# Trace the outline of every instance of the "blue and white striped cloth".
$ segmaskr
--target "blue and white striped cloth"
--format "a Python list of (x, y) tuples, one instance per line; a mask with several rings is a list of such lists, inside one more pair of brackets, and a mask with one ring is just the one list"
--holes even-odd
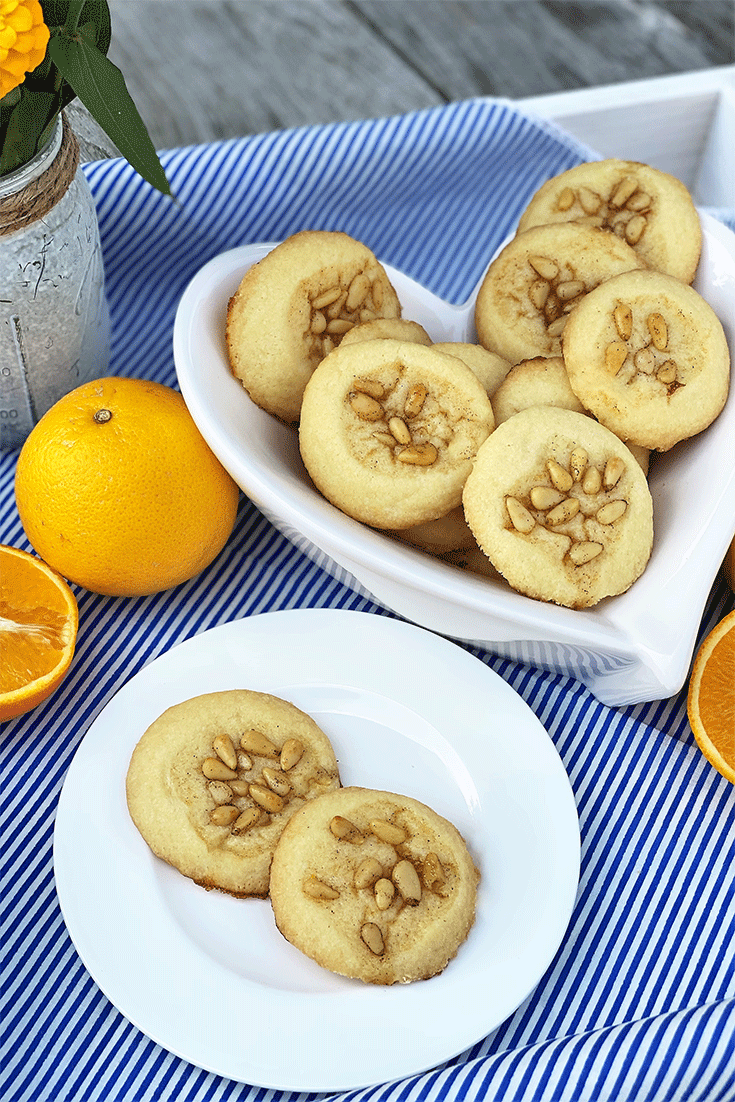
[[(582, 842), (581, 884), (570, 926), (555, 959), (528, 1000), (497, 1030), (449, 1064), (406, 1081), (334, 1096), (370, 1102), (431, 1102), (435, 1099), (504, 1102), (729, 1102), (735, 1101), (735, 791), (697, 751), (686, 719), (685, 692), (671, 700), (617, 709), (602, 706), (579, 682), (473, 651), (517, 691), (545, 725), (568, 771), (578, 807)], [(390, 119), (307, 128), (168, 152), (162, 156), (179, 205), (153, 192), (121, 159), (85, 166), (99, 212), (113, 330), (110, 374), (142, 376), (176, 386), (171, 345), (175, 308), (185, 285), (205, 260), (238, 244), (282, 238), (302, 228), (341, 229), (366, 242), (378, 255), (453, 303), (465, 300), (490, 256), (543, 179), (595, 155), (558, 130), (498, 101), (476, 100)], [(101, 597), (79, 589), (80, 629), (74, 666), (59, 692), (31, 714), (6, 724), (2, 733), (3, 931), (2, 1102), (199, 1102), (280, 1100), (280, 1093), (216, 1077), (163, 1050), (127, 1021), (97, 988), (72, 947), (55, 895), (52, 854), (55, 807), (66, 770), (87, 728), (119, 688), (152, 659), (181, 641), (221, 623), (275, 609), (326, 607), (389, 614), (321, 571), (243, 498), (235, 532), (215, 562), (198, 577), (170, 592), (132, 600)], [(12, 497), (16, 453), (1, 457), (2, 542), (29, 549)], [(732, 596), (718, 580), (707, 605), (700, 638), (733, 606)], [(321, 1097), (283, 1093), (291, 1100)]]

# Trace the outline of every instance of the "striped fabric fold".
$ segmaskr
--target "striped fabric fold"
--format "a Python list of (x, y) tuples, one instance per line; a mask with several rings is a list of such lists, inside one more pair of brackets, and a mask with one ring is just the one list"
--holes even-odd
[[(571, 923), (555, 958), (531, 995), (497, 1030), (445, 1065), (405, 1080), (332, 1096), (336, 1102), (472, 1102), (734, 1102), (735, 1093), (735, 793), (698, 753), (687, 721), (685, 690), (669, 700), (615, 709), (601, 705), (580, 682), (466, 647), (512, 686), (548, 730), (569, 775), (579, 812), (582, 843), (581, 880)], [(177, 303), (191, 276), (212, 256), (242, 243), (279, 240), (302, 228), (340, 229), (364, 241), (382, 258), (452, 303), (465, 302), (493, 252), (543, 179), (596, 155), (550, 124), (527, 118), (503, 101), (473, 100), (404, 116), (273, 133), (162, 153), (178, 205), (153, 192), (121, 159), (84, 166), (98, 209), (112, 326), (111, 372), (176, 385), (171, 336)], [(56, 897), (52, 853), (55, 810), (66, 771), (87, 729), (119, 689), (148, 663), (180, 642), (225, 622), (286, 608), (343, 608), (389, 617), (390, 613), (315, 562), (243, 497), (232, 537), (209, 569), (171, 592), (129, 600), (97, 596), (77, 587), (81, 625), (75, 661), (61, 690), (32, 713), (4, 725), (1, 751), (3, 993), (0, 1098), (5, 1102), (288, 1102), (327, 1096), (276, 1091), (224, 1079), (164, 1050), (123, 1017), (96, 986), (73, 947)], [(1, 541), (30, 550), (15, 507), (13, 481), (17, 452), (0, 458)], [(733, 607), (733, 596), (718, 578), (701, 624), (699, 639)]]

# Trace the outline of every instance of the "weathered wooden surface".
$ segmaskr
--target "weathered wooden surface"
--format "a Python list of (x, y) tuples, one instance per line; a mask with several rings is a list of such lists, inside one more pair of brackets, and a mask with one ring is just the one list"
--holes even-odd
[[(110, 0), (114, 26), (110, 57), (122, 69), (130, 91), (158, 149), (309, 124), (396, 114), (482, 94), (514, 98), (697, 70), (735, 62), (735, 2), (728, 0), (657, 2), (653, 0), (491, 0)], [(88, 142), (83, 149), (86, 159), (112, 151), (106, 138), (76, 109), (75, 127)]]

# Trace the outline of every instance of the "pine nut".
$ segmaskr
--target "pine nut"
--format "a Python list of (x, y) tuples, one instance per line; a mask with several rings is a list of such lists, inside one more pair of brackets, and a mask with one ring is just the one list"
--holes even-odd
[(299, 762), (304, 752), (304, 747), (300, 740), (293, 738), (289, 738), (284, 743), (281, 751), (280, 760), (281, 769), (287, 772)]
[(354, 391), (366, 393), (376, 400), (385, 396), (385, 387), (379, 380), (366, 378), (358, 378), (354, 380), (353, 387)]
[(384, 950), (384, 941), (379, 927), (373, 923), (365, 923), (361, 928), (360, 934), (363, 942), (366, 946), (374, 955), (379, 956), (383, 954)]
[(582, 489), (585, 494), (593, 496), (600, 492), (602, 484), (602, 477), (598, 468), (593, 466), (588, 468), (582, 481)]
[(234, 790), (230, 785), (223, 781), (211, 781), (207, 787), (210, 794), (216, 804), (226, 804), (230, 802), (232, 798)]
[(604, 356), (606, 369), (612, 374), (615, 375), (620, 371), (627, 357), (628, 353), (627, 345), (622, 341), (615, 341), (606, 346)]
[(240, 812), (236, 807), (229, 805), (218, 805), (210, 814), (210, 820), (213, 825), (220, 826), (231, 826), (239, 816)]
[(534, 307), (539, 311), (543, 309), (550, 291), (550, 284), (544, 280), (534, 280), (529, 287), (529, 297)]
[(347, 297), (347, 292), (344, 290), (336, 300), (327, 307), (326, 311), (326, 315), (329, 320), (331, 320), (339, 318)]
[(625, 177), (618, 185), (610, 199), (611, 206), (619, 208), (625, 205), (638, 188), (636, 180), (632, 177)]
[(423, 862), (422, 873), (424, 884), (428, 890), (435, 892), (445, 884), (446, 878), (443, 868), (436, 853), (432, 851), (426, 854)]
[(251, 769), (253, 765), (252, 758), (241, 749), (237, 749), (237, 768), (243, 771), (247, 771)]
[(257, 823), (260, 818), (261, 814), (258, 808), (254, 807), (250, 807), (243, 811), (235, 821), (232, 826), (232, 834), (238, 834), (243, 833), (250, 829)]
[(339, 298), (342, 293), (342, 289), (338, 286), (324, 292), (311, 302), (312, 309), (320, 311), (334, 303)]
[(230, 782), (229, 786), (234, 794), (241, 797), (246, 797), (249, 793), (250, 782), (239, 778)]
[(637, 244), (640, 240), (646, 228), (647, 223), (645, 218), (640, 214), (636, 214), (628, 221), (625, 231), (625, 240), (631, 245)]
[(316, 900), (333, 900), (338, 898), (340, 893), (332, 887), (319, 879), (316, 876), (312, 875), (302, 883), (302, 889), (306, 895)]
[(381, 820), (371, 820), (369, 825), (372, 833), (382, 841), (392, 845), (398, 845), (406, 841), (408, 836), (406, 831), (401, 827), (387, 821)]
[(562, 302), (566, 302), (577, 297), (585, 291), (585, 283), (581, 280), (568, 280), (557, 284), (556, 289), (556, 295)]
[(346, 818), (340, 815), (336, 815), (330, 820), (329, 827), (332, 834), (340, 840), (359, 844), (364, 840), (364, 836), (357, 826)]
[(632, 211), (638, 212), (646, 210), (651, 206), (652, 201), (651, 197), (646, 193), (641, 191), (637, 191), (625, 203), (626, 208)]
[(270, 789), (281, 797), (286, 797), (291, 790), (291, 785), (283, 773), (276, 769), (268, 767), (264, 767), (262, 773), (263, 778)]
[(438, 450), (431, 442), (419, 443), (404, 448), (395, 455), (400, 462), (416, 466), (431, 466), (438, 460)]
[(559, 273), (559, 269), (557, 263), (551, 259), (541, 256), (533, 256), (529, 258), (529, 263), (541, 278), (550, 281), (557, 277)]
[(597, 193), (586, 187), (579, 188), (579, 200), (583, 210), (587, 214), (593, 214), (597, 213), (602, 203), (602, 197)]
[(534, 507), (542, 511), (549, 509), (558, 504), (564, 499), (564, 495), (558, 491), (549, 487), (541, 486), (534, 486), (530, 492), (530, 500)]
[(370, 289), (370, 281), (368, 276), (363, 272), (357, 274), (350, 284), (347, 297), (345, 304), (345, 308), (351, 312), (357, 309), (364, 301)]
[(334, 336), (342, 336), (351, 329), (354, 328), (354, 322), (347, 319), (336, 318), (327, 322), (326, 332)]
[(505, 501), (507, 511), (513, 527), (518, 531), (524, 534), (530, 533), (535, 526), (535, 521), (533, 517), (523, 504), (513, 497), (507, 497)]
[(220, 759), (232, 770), (236, 770), (237, 766), (237, 758), (235, 748), (231, 739), (228, 734), (224, 733), (216, 737), (213, 741), (213, 749)]
[(315, 335), (321, 335), (325, 330), (327, 325), (327, 321), (324, 315), (321, 311), (314, 311), (311, 318), (310, 331)]
[(588, 460), (588, 454), (585, 449), (580, 447), (573, 450), (570, 457), (570, 471), (575, 481), (580, 481), (587, 466)]
[(375, 883), (382, 875), (382, 865), (374, 858), (366, 858), (360, 863), (355, 871), (353, 884), (358, 889), (364, 889), (368, 887), (372, 887)]
[(259, 806), (269, 813), (276, 814), (282, 811), (284, 806), (285, 801), (281, 796), (267, 788), (257, 784), (252, 784), (249, 788), (249, 795)]
[(656, 373), (656, 376), (659, 381), (665, 384), (670, 384), (676, 380), (677, 370), (675, 362), (671, 360), (666, 360), (659, 368)]
[(567, 319), (565, 316), (561, 316), (552, 321), (547, 327), (547, 334), (550, 338), (560, 337), (566, 324)]
[(325, 335), (322, 341), (322, 352), (324, 357), (330, 354), (335, 348), (335, 344), (331, 337), (327, 335)]
[(351, 408), (360, 419), (373, 422), (383, 419), (384, 415), (384, 411), (379, 402), (366, 393), (360, 392), (351, 394), (349, 400)]
[(556, 488), (566, 494), (572, 488), (573, 482), (573, 476), (563, 466), (553, 459), (547, 460), (547, 467), (551, 481)]
[(259, 756), (275, 758), (279, 756), (278, 750), (271, 740), (257, 730), (252, 729), (245, 732), (241, 735), (240, 742), (241, 748), (245, 751)]
[(613, 310), (613, 318), (617, 332), (622, 341), (626, 341), (630, 338), (632, 331), (632, 309), (628, 304), (622, 303), (618, 303)]
[(384, 300), (384, 287), (380, 279), (376, 278), (372, 283), (372, 287), (371, 290), (373, 302), (377, 310), (380, 312), (382, 308)]
[(404, 416), (408, 418), (412, 418), (418, 415), (422, 410), (428, 391), (425, 385), (419, 383), (410, 387), (404, 405)]
[(381, 431), (377, 431), (372, 434), (372, 437), (388, 447), (393, 448), (396, 443), (395, 439), (391, 433)]
[(421, 898), (421, 883), (417, 872), (414, 866), (409, 860), (403, 859), (396, 864), (392, 871), (392, 879), (405, 903), (412, 905), (417, 905)]
[(603, 483), (606, 489), (614, 487), (620, 479), (625, 469), (625, 465), (622, 459), (617, 456), (613, 456), (607, 461), (603, 476)]
[(652, 343), (657, 350), (662, 351), (666, 349), (668, 341), (668, 331), (664, 316), (657, 312), (654, 312), (647, 317), (647, 325), (651, 338)]
[(610, 524), (614, 523), (622, 517), (627, 509), (627, 501), (619, 499), (607, 503), (600, 508), (596, 514), (596, 519), (602, 524)]
[(567, 498), (562, 502), (546, 514), (547, 523), (553, 526), (568, 522), (579, 512), (580, 504), (577, 498)]
[(223, 762), (218, 758), (209, 757), (205, 759), (202, 765), (202, 771), (205, 777), (210, 780), (227, 781), (235, 779), (237, 775), (235, 771), (231, 769)]
[(374, 888), (374, 895), (376, 904), (379, 910), (384, 911), (388, 909), (393, 901), (395, 893), (395, 887), (392, 881), (386, 878), (381, 878), (376, 881)]
[(574, 193), (572, 189), (565, 186), (559, 194), (557, 201), (557, 208), (561, 211), (566, 211), (571, 208), (574, 202)]
[(588, 541), (573, 543), (568, 553), (570, 558), (575, 565), (579, 566), (584, 565), (598, 556), (603, 550), (603, 546), (596, 542)]
[(404, 445), (410, 444), (412, 439), (410, 431), (403, 420), (399, 417), (393, 416), (388, 419), (388, 428), (397, 443)]

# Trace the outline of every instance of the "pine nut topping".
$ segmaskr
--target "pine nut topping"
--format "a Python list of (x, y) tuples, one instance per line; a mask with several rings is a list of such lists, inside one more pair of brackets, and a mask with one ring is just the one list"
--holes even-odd
[(248, 795), (249, 793), (250, 782), (239, 778), (230, 782), (229, 781), (229, 786), (235, 795), (243, 797)]
[(438, 450), (431, 442), (419, 443), (404, 448), (395, 455), (400, 462), (416, 466), (431, 466), (438, 460)]
[(326, 312), (327, 318), (331, 320), (339, 317), (345, 304), (347, 296), (347, 292), (343, 291), (336, 300), (327, 307)]
[(269, 813), (276, 814), (282, 811), (285, 803), (284, 799), (279, 795), (268, 788), (257, 784), (251, 784), (249, 788), (249, 795), (259, 806)]
[(379, 380), (366, 378), (358, 378), (354, 380), (353, 387), (354, 391), (368, 394), (375, 399), (379, 399), (385, 396), (385, 387)]
[(626, 208), (632, 211), (638, 212), (647, 210), (651, 206), (652, 198), (647, 193), (640, 191), (636, 191), (625, 203)]
[(630, 338), (632, 331), (632, 309), (628, 304), (622, 303), (618, 303), (613, 310), (613, 318), (617, 332), (622, 341), (626, 341)]
[(405, 903), (413, 906), (419, 904), (421, 897), (421, 883), (417, 872), (413, 864), (408, 859), (403, 859), (396, 864), (392, 871), (392, 879)]
[(428, 393), (427, 387), (420, 383), (411, 386), (408, 392), (404, 405), (404, 417), (411, 418), (417, 416), (421, 411)]
[(585, 288), (585, 283), (581, 280), (569, 280), (559, 283), (556, 287), (556, 292), (557, 296), (561, 301), (565, 302), (575, 298), (584, 292)]
[(388, 419), (388, 428), (397, 443), (404, 445), (410, 444), (412, 439), (410, 431), (401, 417), (393, 416)]
[(201, 767), (204, 775), (207, 779), (212, 780), (227, 781), (235, 779), (237, 775), (235, 770), (231, 769), (222, 761), (219, 758), (209, 757), (204, 760)]
[(548, 281), (555, 279), (559, 274), (559, 269), (557, 263), (551, 259), (541, 256), (533, 256), (529, 258), (529, 262), (538, 275)]
[(610, 199), (611, 205), (618, 208), (624, 206), (638, 188), (636, 180), (632, 177), (626, 177), (618, 185)]
[(668, 341), (668, 329), (664, 318), (659, 312), (654, 312), (647, 317), (647, 325), (651, 338), (652, 343), (657, 350), (662, 351), (666, 349)]
[(240, 813), (236, 807), (229, 805), (219, 805), (210, 812), (210, 820), (213, 825), (225, 827), (226, 826), (231, 826), (239, 816)]
[(637, 244), (640, 240), (646, 228), (647, 223), (645, 218), (640, 214), (636, 214), (628, 221), (625, 231), (625, 239), (631, 245)]
[(560, 337), (565, 327), (567, 319), (565, 316), (560, 316), (550, 323), (547, 327), (547, 335), (552, 338)]
[(327, 333), (332, 335), (341, 336), (354, 327), (354, 322), (347, 319), (337, 318), (328, 321), (326, 328)]
[(337, 286), (326, 291), (312, 301), (311, 305), (313, 310), (319, 311), (333, 304), (340, 296), (342, 292), (340, 287)]
[(243, 833), (250, 829), (257, 823), (261, 816), (260, 810), (255, 807), (251, 807), (243, 811), (235, 821), (232, 826), (232, 834), (238, 834)]
[(584, 565), (598, 556), (603, 550), (603, 546), (597, 542), (587, 541), (572, 544), (568, 553), (570, 558), (575, 565), (579, 566)]
[(382, 875), (382, 865), (374, 858), (366, 858), (358, 865), (354, 875), (354, 886), (358, 889), (364, 889), (368, 887), (372, 887)]
[(422, 875), (424, 884), (428, 890), (435, 892), (443, 887), (446, 881), (445, 873), (437, 854), (432, 851), (426, 854), (423, 862)]
[(382, 283), (378, 278), (372, 281), (372, 297), (374, 305), (379, 312), (384, 302), (384, 288)]
[(329, 827), (332, 834), (340, 840), (358, 844), (364, 840), (364, 836), (357, 826), (343, 816), (337, 815), (330, 820)]
[(675, 362), (671, 360), (666, 360), (659, 368), (656, 373), (656, 376), (659, 381), (665, 384), (669, 384), (675, 381), (677, 373), (677, 370)]
[(606, 346), (604, 356), (606, 369), (612, 374), (615, 375), (620, 371), (627, 357), (628, 352), (627, 345), (622, 341), (614, 341)]
[(563, 466), (553, 459), (547, 460), (547, 467), (551, 481), (556, 488), (566, 494), (572, 488), (573, 480), (572, 475)]
[(253, 764), (252, 759), (243, 749), (237, 749), (237, 768), (243, 771), (247, 771), (251, 769)]
[(355, 276), (350, 285), (345, 303), (345, 308), (349, 311), (354, 311), (362, 304), (367, 296), (370, 289), (370, 281), (368, 276), (363, 272)]
[(395, 886), (393, 882), (386, 878), (379, 878), (374, 885), (374, 894), (376, 904), (379, 910), (384, 911), (388, 909), (393, 901), (395, 894)]
[(237, 757), (234, 745), (229, 735), (225, 734), (219, 734), (213, 741), (213, 749), (220, 759), (232, 770), (236, 770), (237, 766)]
[(530, 492), (530, 500), (534, 507), (542, 511), (549, 509), (558, 504), (564, 499), (564, 495), (557, 490), (543, 486), (534, 486)]
[(513, 497), (507, 497), (505, 500), (506, 508), (513, 527), (518, 531), (524, 534), (530, 533), (535, 526), (535, 521), (532, 515), (520, 501)]
[(627, 509), (627, 502), (623, 500), (619, 499), (607, 503), (600, 508), (596, 514), (596, 519), (603, 524), (610, 524), (614, 523), (622, 517)]
[(316, 311), (312, 314), (310, 328), (311, 332), (315, 335), (321, 335), (325, 330), (327, 325), (327, 321), (324, 315), (321, 311)]
[(291, 790), (291, 786), (284, 774), (275, 768), (265, 767), (262, 772), (263, 779), (270, 790), (282, 797), (286, 797)]
[(580, 447), (573, 450), (570, 457), (570, 471), (575, 481), (580, 481), (587, 466), (588, 460), (588, 454), (585, 449)]
[(408, 836), (404, 828), (384, 820), (371, 820), (369, 825), (372, 833), (382, 841), (392, 845), (398, 845), (406, 841)]
[(279, 754), (278, 750), (271, 740), (259, 731), (253, 729), (245, 732), (241, 735), (240, 742), (241, 748), (248, 753), (260, 756), (277, 758)]
[(622, 459), (617, 456), (612, 456), (607, 462), (605, 468), (603, 478), (603, 483), (606, 489), (610, 489), (616, 485), (620, 479), (625, 469), (625, 465)]
[(380, 403), (369, 395), (363, 392), (358, 392), (350, 395), (349, 400), (351, 408), (360, 419), (368, 421), (375, 421), (382, 420), (384, 416), (384, 411)]
[(602, 477), (598, 468), (592, 466), (587, 469), (582, 481), (582, 489), (584, 493), (592, 496), (598, 494), (602, 485)]
[(557, 201), (557, 208), (562, 211), (566, 211), (570, 209), (574, 202), (574, 193), (572, 189), (565, 186), (559, 194)]
[(312, 874), (302, 883), (302, 889), (306, 895), (316, 900), (333, 900), (338, 898), (341, 893)]
[(379, 956), (384, 952), (384, 941), (380, 929), (376, 924), (368, 922), (361, 927), (360, 935), (363, 942), (374, 955)]
[(550, 291), (550, 286), (548, 282), (540, 279), (541, 280), (534, 280), (529, 286), (529, 297), (533, 306), (538, 310), (543, 310)]
[(602, 197), (596, 192), (586, 187), (579, 188), (579, 198), (580, 204), (586, 214), (596, 214), (602, 204)]
[(211, 781), (207, 787), (212, 798), (216, 804), (226, 804), (230, 802), (235, 791), (230, 785), (223, 781)]
[(551, 510), (546, 515), (547, 523), (552, 526), (556, 526), (567, 522), (577, 515), (580, 508), (580, 504), (578, 498), (567, 498), (557, 506)]
[(293, 738), (289, 738), (284, 743), (281, 751), (280, 760), (281, 769), (287, 772), (292, 768), (300, 761), (304, 751), (304, 747), (300, 740)]

